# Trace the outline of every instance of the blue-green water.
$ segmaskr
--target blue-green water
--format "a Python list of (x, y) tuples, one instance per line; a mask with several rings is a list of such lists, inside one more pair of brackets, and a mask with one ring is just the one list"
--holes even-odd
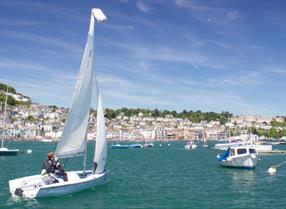
[[(30, 200), (12, 199), (8, 189), (8, 180), (16, 178), (39, 173), (41, 168), (42, 162), (48, 151), (55, 149), (56, 143), (28, 142), (15, 142), (9, 144), (9, 148), (18, 148), (22, 150), (33, 149), (32, 155), (22, 154), (15, 157), (0, 157), (0, 208), (85, 208), (109, 208), (113, 209), (142, 208), (168, 208), (221, 209), (225, 208), (230, 209), (265, 209), (286, 208), (285, 192), (286, 188), (286, 167), (280, 167), (276, 176), (269, 176), (267, 170), (269, 166), (286, 160), (286, 155), (278, 155), (260, 156), (261, 159), (255, 170), (247, 170), (229, 169), (221, 167), (216, 159), (217, 150), (200, 148), (190, 151), (183, 149), (185, 142), (173, 142), (169, 147), (165, 142), (161, 148), (157, 142), (153, 148), (119, 150), (109, 149), (107, 168), (113, 172), (107, 185), (70, 195), (50, 198), (42, 198)], [(82, 158), (67, 162), (66, 169), (70, 168), (81, 169)], [(89, 153), (88, 160), (91, 168), (93, 143), (88, 143)], [(286, 147), (278, 146), (279, 149), (286, 149)]]

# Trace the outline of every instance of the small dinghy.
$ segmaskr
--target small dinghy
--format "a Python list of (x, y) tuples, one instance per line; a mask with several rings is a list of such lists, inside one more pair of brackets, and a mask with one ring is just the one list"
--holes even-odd
[(197, 145), (191, 141), (190, 141), (185, 145), (185, 149), (191, 150), (192, 149), (196, 149), (197, 147)]
[(102, 21), (106, 19), (106, 17), (100, 9), (92, 9), (88, 37), (75, 89), (72, 102), (72, 106), (69, 110), (67, 119), (60, 142), (58, 143), (55, 154), (58, 158), (65, 159), (73, 157), (84, 156), (83, 161), (84, 169), (80, 171), (66, 171), (68, 182), (55, 176), (51, 175), (47, 178), (41, 175), (36, 175), (10, 180), (9, 185), (12, 196), (18, 196), (30, 198), (56, 196), (74, 193), (102, 184), (106, 182), (109, 171), (105, 170), (105, 166), (107, 154), (107, 144), (105, 130), (105, 122), (101, 96), (97, 84), (97, 131), (95, 151), (93, 162), (94, 162), (94, 166), (93, 170), (86, 170), (87, 142), (86, 136), (90, 111), (93, 86), (95, 76), (93, 73), (93, 69), (92, 65), (93, 61), (93, 54), (94, 24), (95, 20)]

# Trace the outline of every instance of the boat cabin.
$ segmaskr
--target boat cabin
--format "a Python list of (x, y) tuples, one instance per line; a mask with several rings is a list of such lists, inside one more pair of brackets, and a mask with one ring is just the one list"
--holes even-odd
[(249, 147), (232, 147), (230, 148), (230, 152), (229, 156), (245, 155), (248, 154), (257, 154), (257, 150), (255, 148)]

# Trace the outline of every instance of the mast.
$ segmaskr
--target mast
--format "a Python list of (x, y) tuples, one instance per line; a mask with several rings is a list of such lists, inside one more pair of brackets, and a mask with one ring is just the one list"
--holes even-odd
[(6, 94), (4, 107), (3, 120), (3, 128), (2, 135), (1, 148), (3, 148), (4, 144), (4, 132), (6, 123), (5, 121), (6, 117), (7, 105), (8, 91), (8, 84), (7, 86), (6, 84), (7, 88)]
[(85, 142), (85, 149), (84, 153), (83, 166), (83, 174), (85, 177), (86, 166), (87, 152), (87, 133), (86, 131)]

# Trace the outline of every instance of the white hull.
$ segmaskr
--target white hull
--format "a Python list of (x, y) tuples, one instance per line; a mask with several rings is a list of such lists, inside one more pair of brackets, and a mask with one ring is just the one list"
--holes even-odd
[(16, 189), (21, 189), (23, 194), (17, 195), (28, 198), (43, 197), (47, 197), (63, 195), (69, 194), (77, 192), (97, 186), (105, 183), (107, 179), (108, 173), (110, 172), (106, 171), (100, 174), (92, 174), (92, 171), (88, 170), (90, 171), (86, 171), (86, 176), (81, 178), (82, 171), (71, 171), (67, 172), (68, 177), (68, 181), (64, 182), (61, 178), (59, 183), (48, 184), (48, 185), (44, 183), (40, 175), (30, 176), (12, 180), (9, 181), (10, 192), (13, 196), (17, 196), (15, 193)]
[(223, 143), (215, 144), (215, 147), (214, 148), (218, 150), (226, 150), (230, 147), (233, 146), (237, 146), (245, 144), (241, 142), (240, 143), (236, 142), (232, 142), (234, 143)]
[[(239, 143), (235, 142), (233, 143), (229, 143), (217, 144), (215, 145), (215, 149), (220, 150), (227, 150), (229, 147), (234, 146), (247, 145), (247, 143), (243, 143), (241, 142)], [(250, 144), (249, 146), (253, 147), (253, 148), (257, 149), (258, 152), (264, 152), (271, 151), (272, 149), (272, 145), (260, 144)]]
[(228, 167), (245, 168), (254, 168), (256, 165), (258, 160), (257, 156), (249, 154), (245, 154), (247, 155), (233, 157), (229, 157), (225, 160), (221, 161), (222, 166)]
[(1, 147), (0, 150), (0, 156), (8, 156), (17, 155), (19, 151), (19, 149), (9, 149), (5, 147)]
[(53, 140), (51, 139), (42, 139), (41, 142), (47, 142), (45, 143), (53, 142)]
[(191, 145), (187, 144), (186, 146), (185, 144), (185, 149), (196, 149), (197, 147), (197, 145), (193, 144)]

